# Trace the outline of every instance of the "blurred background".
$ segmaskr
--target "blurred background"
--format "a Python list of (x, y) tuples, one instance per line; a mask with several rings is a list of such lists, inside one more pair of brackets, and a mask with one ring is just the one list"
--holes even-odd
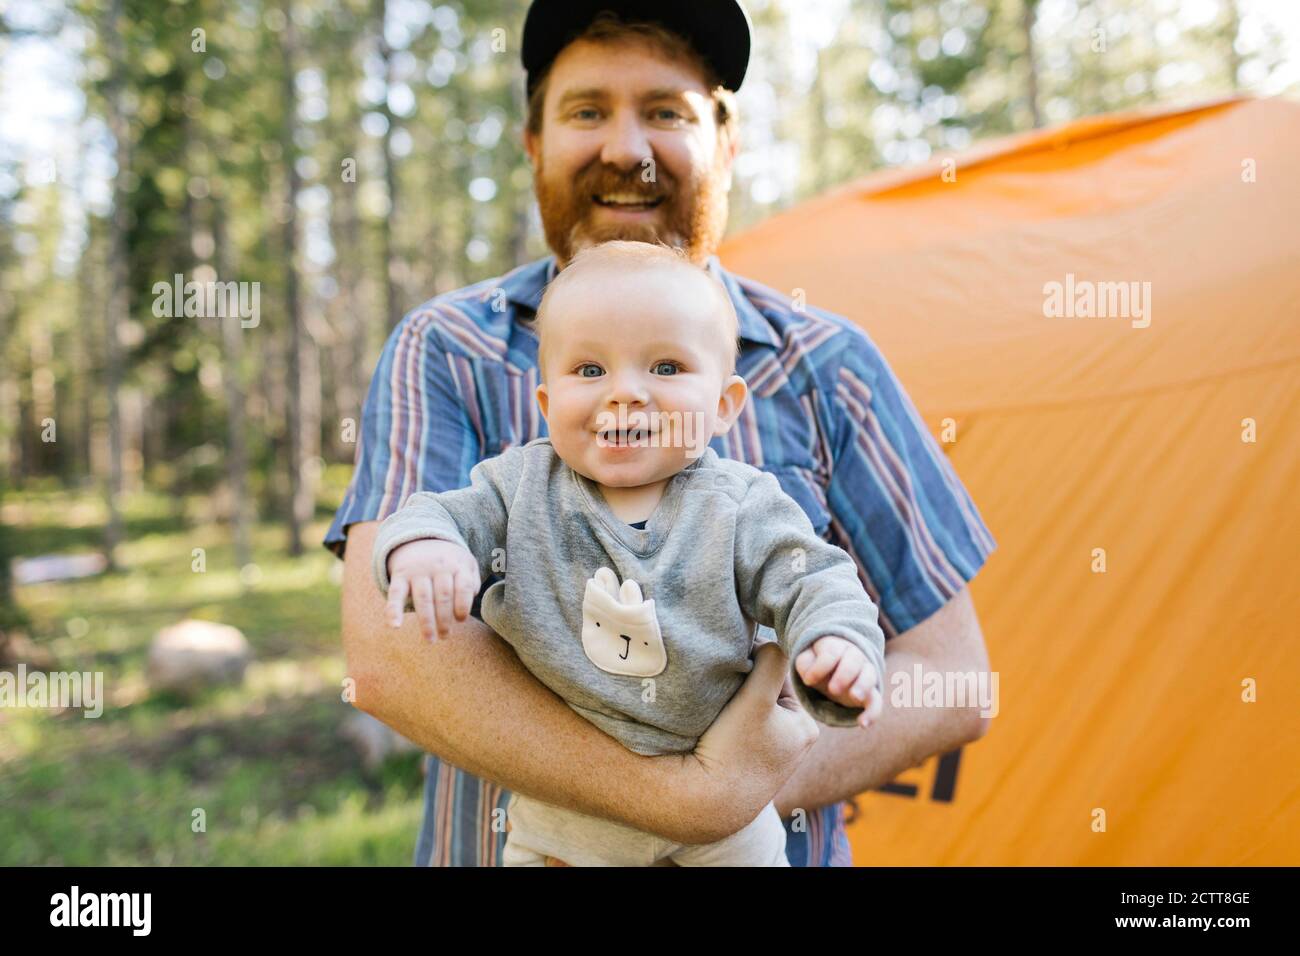
[[(365, 392), (383, 341), (401, 315), (424, 300), (546, 254), (522, 146), (523, 80), (517, 53), (526, 0), (434, 4), (420, 0), (8, 0), (0, 25), (0, 667), (104, 673), (104, 716), (86, 720), (78, 709), (0, 707), (0, 864), (408, 864), (421, 814), (419, 757), (345, 704), (338, 627), (339, 562), (319, 545), (350, 476)], [(1120, 109), (1300, 92), (1300, 3), (1282, 0), (749, 0), (756, 31), (753, 61), (740, 97), (742, 144), (732, 196), (731, 234), (876, 168), (912, 165), (995, 137)], [(259, 283), (258, 323), (156, 314), (154, 286), (173, 278)]]

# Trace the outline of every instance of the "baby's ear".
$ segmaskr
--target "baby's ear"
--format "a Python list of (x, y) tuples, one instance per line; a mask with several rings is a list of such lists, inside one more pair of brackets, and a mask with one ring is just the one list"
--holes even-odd
[(714, 426), (714, 436), (721, 436), (729, 430), (741, 413), (748, 399), (749, 388), (743, 377), (734, 374), (728, 379), (719, 399), (718, 411)]

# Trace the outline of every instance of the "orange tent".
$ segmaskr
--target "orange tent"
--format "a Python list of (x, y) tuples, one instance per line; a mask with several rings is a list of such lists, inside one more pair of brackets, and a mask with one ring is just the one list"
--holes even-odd
[(728, 241), (721, 254), (727, 268), (855, 320), (880, 346), (972, 494), (1000, 547), (971, 586), (999, 683), (999, 709), (986, 739), (903, 774), (890, 788), (860, 796), (850, 831), (856, 861), (866, 865), (1268, 865), (1300, 863), (1300, 252), (1300, 104), (1278, 100), (1230, 100), (1187, 110), (1110, 115), (1009, 139), (915, 169), (877, 173), (788, 211)]

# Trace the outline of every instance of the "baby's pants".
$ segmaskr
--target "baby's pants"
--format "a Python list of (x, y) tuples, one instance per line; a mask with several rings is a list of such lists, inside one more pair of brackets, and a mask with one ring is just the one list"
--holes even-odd
[(648, 866), (667, 857), (680, 866), (789, 866), (785, 851), (786, 833), (774, 805), (769, 803), (754, 821), (736, 833), (713, 844), (691, 845), (679, 844), (624, 825), (553, 806), (513, 793), (507, 807), (510, 829), (503, 852), (504, 866), (543, 866), (548, 855), (573, 866)]

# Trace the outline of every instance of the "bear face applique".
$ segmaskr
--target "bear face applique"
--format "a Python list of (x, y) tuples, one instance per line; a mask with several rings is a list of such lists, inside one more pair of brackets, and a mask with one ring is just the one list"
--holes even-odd
[(583, 605), (582, 643), (585, 655), (601, 670), (618, 675), (648, 677), (661, 673), (666, 667), (667, 657), (655, 611), (655, 601), (643, 599), (639, 585), (632, 579), (623, 581), (621, 587), (614, 571), (603, 566), (586, 583)]

